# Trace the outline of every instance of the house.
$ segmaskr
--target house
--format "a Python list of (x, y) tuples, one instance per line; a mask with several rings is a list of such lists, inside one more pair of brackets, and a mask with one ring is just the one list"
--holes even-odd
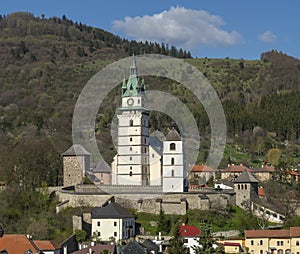
[(135, 236), (135, 216), (130, 214), (128, 211), (117, 203), (110, 203), (103, 207), (98, 207), (93, 209), (91, 214), (92, 224), (92, 236), (103, 241), (109, 241), (114, 240), (116, 243), (120, 240), (124, 240)]
[(148, 239), (147, 239), (141, 244), (144, 246), (148, 249), (148, 252), (149, 250), (151, 254), (158, 254), (159, 250), (159, 248), (152, 240)]
[(246, 170), (252, 173), (253, 171), (254, 170), (250, 169), (242, 164), (238, 165), (228, 165), (228, 167), (224, 169), (220, 170), (221, 175), (221, 179), (227, 179), (231, 181), (238, 177), (244, 170)]
[(260, 181), (267, 181), (273, 178), (273, 175), (275, 170), (274, 166), (264, 165), (260, 168), (256, 169), (254, 169), (254, 171), (255, 177)]
[(225, 253), (228, 254), (237, 254), (241, 253), (242, 248), (242, 244), (240, 242), (230, 241), (225, 241), (223, 244)]
[(89, 246), (80, 250), (78, 250), (71, 253), (74, 254), (80, 254), (95, 253), (93, 254), (99, 253), (103, 253), (105, 250), (107, 253), (108, 254), (115, 254), (117, 253), (116, 246), (115, 244), (94, 244), (96, 245)]
[(32, 240), (31, 238), (24, 235), (18, 234), (4, 234), (2, 238), (0, 238), (0, 252), (5, 250), (10, 254), (20, 254), (29, 253), (36, 254), (42, 252), (46, 254), (59, 254), (61, 251), (61, 247), (55, 244), (54, 242), (50, 241), (46, 241)]
[(99, 183), (100, 185), (104, 184), (111, 184), (111, 169), (106, 162), (102, 159), (97, 163), (96, 167), (92, 169), (92, 172), (96, 178), (95, 184)]
[(191, 225), (182, 225), (180, 228), (180, 234), (183, 239), (184, 245), (185, 247), (189, 249), (190, 253), (190, 254), (194, 254), (195, 253), (192, 247), (192, 246), (199, 245), (198, 242), (198, 241), (200, 234), (200, 229), (195, 226)]
[(293, 253), (296, 254), (300, 254), (300, 227), (291, 227), (290, 229), (276, 230), (245, 230), (245, 247), (247, 248), (249, 253), (262, 254), (266, 253), (279, 254), (289, 254)]
[(205, 183), (212, 178), (213, 179), (217, 178), (216, 177), (216, 174), (218, 171), (209, 167), (210, 166), (202, 165), (194, 165), (189, 167), (188, 172), (189, 172), (188, 179), (191, 186), (197, 184), (201, 185), (203, 182)]
[(130, 241), (127, 245), (123, 247), (119, 253), (122, 254), (150, 254), (154, 252), (150, 252), (150, 251), (147, 247), (140, 243), (134, 240), (132, 241)]

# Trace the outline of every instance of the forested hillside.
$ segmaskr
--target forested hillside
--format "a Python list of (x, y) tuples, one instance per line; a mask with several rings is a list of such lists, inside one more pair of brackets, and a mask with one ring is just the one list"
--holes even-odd
[[(132, 54), (161, 54), (184, 58), (191, 64), (195, 66), (209, 79), (219, 95), (224, 107), (228, 128), (228, 140), (223, 161), (220, 167), (224, 167), (228, 163), (244, 163), (250, 166), (259, 166), (263, 160), (268, 159), (268, 152), (273, 148), (278, 148), (281, 155), (280, 159), (290, 166), (298, 164), (300, 154), (300, 144), (299, 140), (300, 130), (299, 100), (300, 96), (300, 61), (281, 52), (273, 51), (262, 53), (260, 60), (192, 58), (190, 53), (170, 45), (147, 42), (128, 41), (105, 31), (68, 20), (65, 16), (58, 18), (35, 17), (29, 13), (15, 13), (0, 17), (0, 179), (12, 184), (22, 182), (22, 188), (29, 189), (39, 186), (44, 182), (49, 185), (57, 185), (61, 183), (61, 153), (71, 145), (71, 131), (72, 116), (77, 97), (88, 80), (102, 68), (108, 64)], [(209, 122), (205, 112), (190, 91), (171, 81), (164, 81), (166, 88), (161, 88), (161, 79), (153, 77), (145, 77), (147, 89), (158, 88), (170, 90), (190, 108), (199, 126), (201, 137), (201, 149), (198, 163), (205, 162), (209, 147), (210, 133)], [(120, 89), (112, 91), (115, 101), (108, 100), (104, 102), (98, 116), (97, 136), (100, 148), (108, 163), (115, 153), (110, 136), (110, 126), (114, 110), (118, 106)], [(170, 119), (161, 114), (151, 114), (152, 128), (164, 131), (169, 125)]]

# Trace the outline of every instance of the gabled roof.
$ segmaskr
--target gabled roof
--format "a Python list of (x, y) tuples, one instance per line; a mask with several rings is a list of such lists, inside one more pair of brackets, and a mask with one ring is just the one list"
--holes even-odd
[(149, 253), (146, 247), (134, 240), (130, 242), (124, 247), (122, 254), (123, 253), (124, 254), (145, 254)]
[(111, 253), (115, 253), (116, 246), (113, 244), (95, 244), (97, 245), (87, 247), (77, 251), (71, 253), (74, 254), (84, 254), (89, 253), (90, 248), (92, 252), (92, 253), (96, 254), (97, 253), (103, 253), (104, 250), (108, 250), (110, 254)]
[(79, 144), (75, 144), (73, 145), (61, 155), (65, 156), (76, 156), (91, 155), (84, 147)]
[(234, 181), (234, 183), (256, 183), (260, 182), (247, 170), (244, 170)]
[(117, 203), (111, 203), (103, 207), (98, 207), (93, 209), (92, 212), (92, 219), (97, 219), (116, 218), (134, 218), (135, 216), (129, 213), (127, 210)]
[(278, 230), (245, 230), (245, 237), (248, 238), (285, 238), (296, 237), (300, 237), (300, 227), (290, 227), (290, 229)]
[(200, 236), (200, 229), (195, 226), (191, 225), (184, 225), (180, 227), (180, 235), (183, 237), (193, 237)]
[(241, 173), (245, 170), (252, 172), (253, 172), (253, 170), (241, 164), (242, 165), (228, 165), (228, 167), (224, 169), (223, 168), (220, 172), (222, 173), (227, 172), (231, 173), (229, 172), (236, 173)]
[(189, 167), (190, 172), (216, 172), (217, 170), (211, 168), (211, 167), (204, 165), (194, 165)]
[(38, 249), (42, 250), (43, 251), (51, 251), (58, 250), (62, 247), (56, 244), (52, 241), (46, 240), (34, 240), (35, 245), (39, 248)]
[(34, 253), (38, 253), (38, 248), (32, 240), (28, 239), (25, 235), (17, 234), (4, 234), (2, 238), (0, 238), (0, 250), (5, 250), (10, 254), (24, 254), (25, 251), (30, 250)]
[(172, 128), (169, 132), (166, 137), (166, 141), (181, 141), (181, 137), (180, 135), (174, 127), (172, 127)]
[(149, 251), (153, 250), (157, 252), (159, 249), (159, 248), (152, 240), (148, 239), (147, 239), (141, 244), (144, 246), (149, 250), (151, 250)]

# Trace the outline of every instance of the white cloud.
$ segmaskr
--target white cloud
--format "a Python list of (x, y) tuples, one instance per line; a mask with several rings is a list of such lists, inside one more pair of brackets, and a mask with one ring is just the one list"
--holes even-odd
[(120, 31), (127, 36), (139, 41), (150, 41), (163, 42), (190, 50), (203, 46), (212, 46), (223, 47), (237, 44), (241, 42), (241, 36), (238, 32), (234, 31), (229, 32), (222, 29), (224, 22), (221, 17), (213, 15), (205, 11), (188, 9), (176, 6), (178, 7), (172, 7), (168, 10), (151, 16), (146, 15), (142, 17), (125, 17), (124, 20), (115, 20), (112, 27), (114, 31)]
[(266, 43), (272, 43), (276, 41), (277, 37), (274, 33), (273, 35), (273, 32), (268, 30), (269, 31), (266, 31), (258, 36), (258, 38), (262, 41)]

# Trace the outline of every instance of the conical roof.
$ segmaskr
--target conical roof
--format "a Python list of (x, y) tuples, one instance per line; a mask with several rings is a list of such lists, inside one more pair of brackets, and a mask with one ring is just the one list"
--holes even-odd
[(244, 170), (234, 181), (234, 183), (256, 183), (260, 182), (247, 170)]

